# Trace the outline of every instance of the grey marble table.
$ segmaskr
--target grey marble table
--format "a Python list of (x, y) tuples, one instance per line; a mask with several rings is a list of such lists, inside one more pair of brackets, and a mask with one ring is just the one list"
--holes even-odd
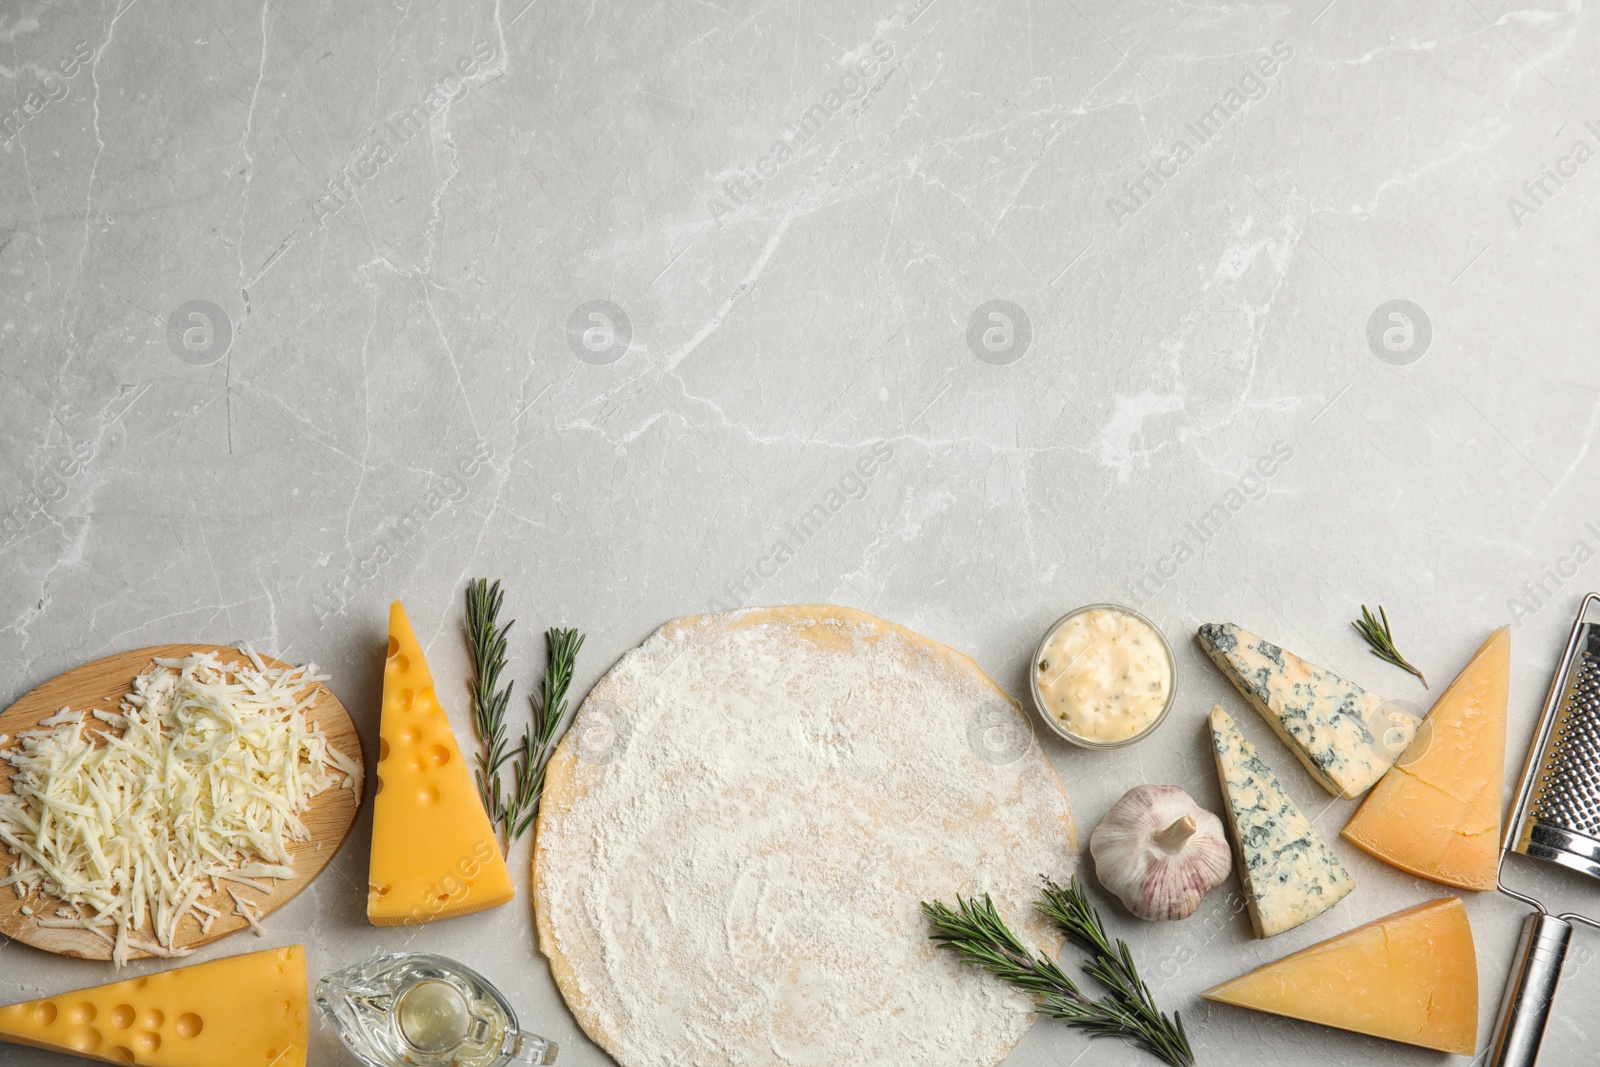
[[(737, 604), (836, 601), (879, 613), (967, 651), (1016, 694), (1041, 628), (1070, 605), (1112, 599), (1142, 607), (1179, 646), (1181, 702), (1158, 740), (1107, 757), (1043, 738), (1087, 830), (1127, 787), (1172, 781), (1220, 803), (1198, 720), (1230, 692), (1188, 639), (1201, 621), (1238, 621), (1420, 708), (1430, 694), (1367, 653), (1348, 621), (1380, 600), (1438, 691), (1493, 626), (1515, 626), (1510, 761), (1517, 764), (1578, 598), (1600, 582), (1596, 234), (1600, 213), (1599, 16), (1576, 5), (1475, 0), (1218, 4), (937, 0), (914, 3), (365, 3), (8, 2), (0, 25), (0, 701), (102, 653), (168, 641), (236, 641), (322, 664), (373, 740), (385, 604), (403, 595), (464, 735), (461, 589), (472, 575), (503, 577), (521, 627), (511, 666), (525, 688), (543, 663), (533, 635), (555, 623), (587, 630), (579, 689), (668, 617)], [(1341, 847), (1361, 887), (1328, 920), (1258, 943), (1220, 891), (1187, 923), (1154, 926), (1117, 914), (1161, 1001), (1186, 1013), (1202, 1062), (1439, 1063), (1446, 1057), (1201, 1002), (1211, 982), (1441, 891)], [(392, 944), (452, 951), (501, 983), (574, 1065), (608, 1062), (568, 1015), (533, 944), (524, 902), (404, 935), (365, 924), (366, 813), (333, 869), (268, 925), (200, 956), (305, 940), (318, 973)], [(1580, 930), (1543, 1062), (1590, 1060), (1600, 941)], [(1523, 909), (1491, 894), (1466, 901), (1478, 942), (1483, 1044)], [(105, 981), (103, 967), (0, 946), (0, 1002)], [(1008, 1064), (1151, 1064), (1141, 1053), (1041, 1022)], [(1285, 781), (1331, 839), (1349, 813), (1275, 748)], [(1600, 886), (1532, 871), (1527, 881), (1577, 904), (1600, 908)], [(312, 1063), (347, 1063), (319, 1026)], [(68, 1061), (4, 1047), (3, 1067)]]

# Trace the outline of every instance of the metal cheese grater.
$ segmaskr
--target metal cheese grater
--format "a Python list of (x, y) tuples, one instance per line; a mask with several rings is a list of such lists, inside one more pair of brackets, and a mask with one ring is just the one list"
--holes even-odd
[(1572, 920), (1600, 928), (1600, 921), (1577, 913), (1551, 915), (1539, 900), (1507, 887), (1504, 881), (1506, 854), (1512, 851), (1600, 878), (1600, 593), (1590, 593), (1584, 600), (1545, 702), (1534, 739), (1530, 745), (1502, 843), (1498, 890), (1537, 909), (1524, 923), (1514, 967), (1501, 1001), (1490, 1058), (1491, 1067), (1531, 1067), (1536, 1061), (1573, 930)]

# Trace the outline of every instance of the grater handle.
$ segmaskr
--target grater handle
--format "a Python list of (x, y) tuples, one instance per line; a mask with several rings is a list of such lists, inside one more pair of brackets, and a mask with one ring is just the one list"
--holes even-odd
[(1494, 1031), (1489, 1067), (1533, 1067), (1537, 1059), (1572, 934), (1572, 925), (1560, 918), (1540, 912), (1528, 916), (1523, 926), (1513, 972), (1505, 987)]

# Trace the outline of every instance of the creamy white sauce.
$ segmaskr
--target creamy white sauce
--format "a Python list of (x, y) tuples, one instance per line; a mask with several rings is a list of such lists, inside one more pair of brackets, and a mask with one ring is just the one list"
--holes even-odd
[(1162, 713), (1172, 692), (1174, 669), (1169, 652), (1159, 634), (1141, 618), (1114, 608), (1095, 608), (1070, 616), (1050, 634), (1034, 667), (1042, 710), (1071, 735), (1095, 742), (1127, 741), (1150, 727)]

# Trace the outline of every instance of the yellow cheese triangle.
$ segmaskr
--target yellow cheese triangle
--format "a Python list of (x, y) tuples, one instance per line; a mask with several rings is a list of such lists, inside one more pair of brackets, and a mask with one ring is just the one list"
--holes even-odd
[(1371, 855), (1408, 873), (1460, 888), (1483, 891), (1495, 888), (1499, 853), (1510, 656), (1510, 631), (1504, 627), (1492, 634), (1434, 706), (1405, 754), (1375, 787), (1345, 827), (1342, 836)]
[(429, 668), (400, 601), (391, 605), (388, 650), (385, 666), (369, 880), (368, 919), (379, 926), (419, 923), (483, 910), (512, 900), (515, 892), (492, 825), (481, 804), (474, 781), (437, 697)]
[(1319, 943), (1208, 990), (1202, 996), (1215, 1001), (1461, 1055), (1474, 1056), (1478, 1016), (1478, 980), (1474, 943), (1466, 912), (1458, 897), (1447, 897), (1409, 908)]
[(293, 946), (231, 957), (0, 1008), (0, 1040), (114, 1063), (169, 1067), (217, 1067), (221, 1065), (259, 1065), (263, 1067), (306, 1067), (309, 1001), (303, 948)]

